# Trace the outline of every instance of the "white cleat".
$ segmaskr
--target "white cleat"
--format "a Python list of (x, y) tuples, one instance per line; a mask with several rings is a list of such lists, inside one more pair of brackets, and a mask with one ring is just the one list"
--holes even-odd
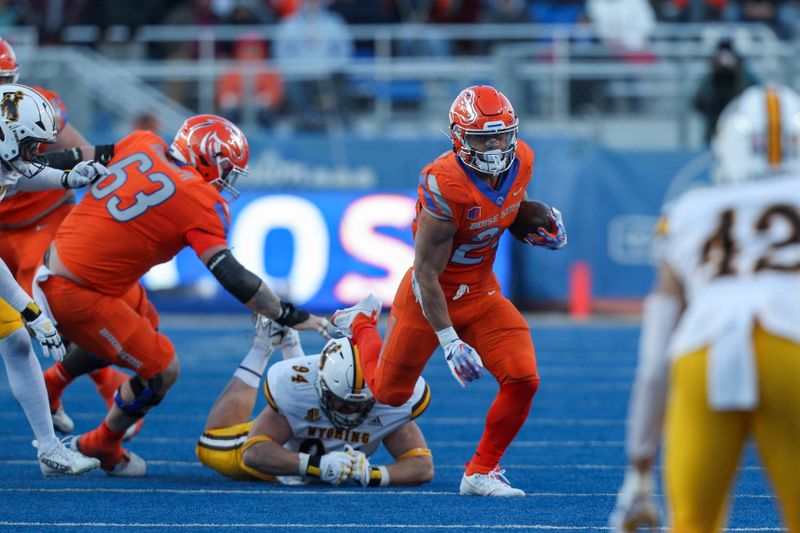
[(68, 434), (72, 432), (74, 428), (74, 421), (66, 413), (62, 405), (53, 412), (51, 414), (54, 430), (62, 434)]
[(300, 341), (300, 336), (298, 331), (292, 328), (287, 327), (283, 338), (278, 345), (281, 351), (282, 356), (284, 360), (305, 356)]
[(142, 477), (146, 475), (147, 471), (146, 461), (139, 455), (129, 450), (124, 450), (124, 455), (123, 460), (116, 464), (112, 470), (106, 472), (109, 476), (116, 477)]
[(497, 468), (487, 474), (481, 474), (477, 473), (469, 476), (465, 473), (460, 484), (460, 495), (482, 496), (503, 497), (520, 497), (525, 496), (525, 492), (520, 489), (511, 487), (504, 475), (504, 470)]
[(254, 326), (254, 336), (252, 344), (253, 348), (263, 352), (265, 359), (269, 357), (277, 346), (284, 340), (290, 328), (285, 327), (261, 314), (254, 313), (252, 319)]
[[(42, 474), (47, 478), (65, 475), (75, 476), (100, 468), (100, 461), (95, 458), (86, 456), (65, 446), (60, 440), (55, 446), (45, 451), (39, 451), (38, 458)], [(33, 440), (34, 446), (38, 447), (38, 443)]]
[(331, 337), (352, 337), (351, 327), (354, 320), (359, 314), (363, 314), (377, 321), (377, 319), (382, 309), (382, 304), (371, 292), (367, 297), (348, 308), (337, 310), (330, 319), (332, 327)]

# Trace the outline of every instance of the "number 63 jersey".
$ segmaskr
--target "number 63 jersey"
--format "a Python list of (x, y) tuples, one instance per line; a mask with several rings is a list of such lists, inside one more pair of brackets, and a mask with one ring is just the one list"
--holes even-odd
[(110, 175), (91, 186), (82, 200), (63, 221), (56, 234), (55, 243), (59, 256), (69, 271), (95, 290), (114, 296), (123, 294), (153, 266), (169, 260), (188, 244), (199, 255), (215, 245), (227, 245), (226, 237), (230, 220), (227, 204), (215, 187), (205, 181), (194, 168), (180, 164), (167, 155), (168, 145), (151, 131), (136, 131), (115, 144), (115, 156), (109, 164)]
[(732, 185), (718, 186), (688, 192), (667, 209), (661, 232), (664, 238), (657, 246), (657, 253), (669, 266), (683, 284), (687, 307), (671, 340), (669, 353), (674, 358), (705, 346), (711, 346), (711, 371), (725, 373), (725, 358), (730, 360), (733, 375), (752, 371), (752, 358), (748, 358), (752, 343), (751, 332), (756, 322), (772, 334), (800, 343), (800, 200), (800, 177), (784, 176)]

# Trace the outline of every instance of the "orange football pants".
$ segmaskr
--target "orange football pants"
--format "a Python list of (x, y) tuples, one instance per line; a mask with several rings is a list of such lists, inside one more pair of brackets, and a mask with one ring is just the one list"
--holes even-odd
[(109, 362), (132, 370), (137, 374), (148, 379), (163, 371), (175, 356), (174, 346), (168, 338), (157, 331), (159, 320), (157, 312), (147, 298), (145, 290), (140, 284), (136, 284), (126, 293), (120, 296), (110, 296), (82, 286), (68, 279), (58, 276), (50, 276), (41, 286), (62, 335), (99, 358)]
[(0, 256), (5, 262), (19, 284), (28, 294), (32, 294), (31, 289), (34, 276), (46, 250), (53, 239), (60, 224), (73, 208), (74, 204), (68, 203), (57, 208), (45, 216), (31, 224), (22, 228), (6, 229), (0, 229)]
[[(486, 369), (502, 384), (538, 380), (535, 352), (528, 324), (513, 304), (501, 294), (497, 278), (493, 275), (481, 284), (472, 285), (459, 296), (459, 286), (443, 286), (453, 327), (462, 339), (476, 350), (481, 357)], [(417, 380), (438, 345), (438, 340), (413, 293), (410, 268), (399, 285), (388, 322), (382, 348), (372, 381), (367, 384), (379, 402), (399, 406), (411, 397)]]

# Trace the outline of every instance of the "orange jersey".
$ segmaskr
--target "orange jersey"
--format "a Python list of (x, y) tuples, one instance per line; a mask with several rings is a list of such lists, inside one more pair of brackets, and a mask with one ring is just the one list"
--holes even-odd
[(112, 174), (94, 184), (82, 200), (60, 226), (55, 238), (56, 249), (64, 265), (88, 287), (108, 295), (122, 295), (152, 267), (169, 260), (188, 244), (199, 255), (215, 245), (227, 245), (226, 236), (230, 220), (227, 204), (216, 188), (208, 183), (191, 167), (179, 164), (168, 156), (166, 143), (151, 131), (136, 131), (118, 142), (109, 168)]
[(501, 175), (497, 189), (493, 189), (480, 179), (475, 171), (461, 162), (453, 152), (445, 154), (424, 168), (420, 176), (418, 191), (417, 216), (412, 224), (412, 230), (415, 236), (420, 209), (424, 209), (435, 218), (452, 221), (456, 228), (451, 255), (448, 264), (439, 279), (442, 285), (471, 284), (481, 282), (492, 276), (492, 270), (499, 239), (504, 230), (512, 224), (532, 176), (534, 153), (525, 142), (518, 140), (515, 160), (510, 168)]
[[(7, 196), (0, 204), (0, 228), (19, 228), (27, 226), (37, 221), (63, 204), (74, 202), (74, 192), (61, 189), (31, 192), (18, 192)], [(55, 122), (59, 132), (67, 125), (67, 110), (63, 101), (56, 92), (47, 90), (40, 87), (33, 87), (36, 91), (43, 95), (53, 106), (55, 113)]]

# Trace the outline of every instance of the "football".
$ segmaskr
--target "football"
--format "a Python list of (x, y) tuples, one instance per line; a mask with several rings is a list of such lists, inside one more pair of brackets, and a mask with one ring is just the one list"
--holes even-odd
[(550, 213), (550, 207), (545, 203), (535, 200), (521, 202), (518, 211), (515, 221), (508, 228), (512, 235), (522, 242), (529, 233), (535, 233), (541, 226), (548, 230), (552, 229), (549, 217)]

